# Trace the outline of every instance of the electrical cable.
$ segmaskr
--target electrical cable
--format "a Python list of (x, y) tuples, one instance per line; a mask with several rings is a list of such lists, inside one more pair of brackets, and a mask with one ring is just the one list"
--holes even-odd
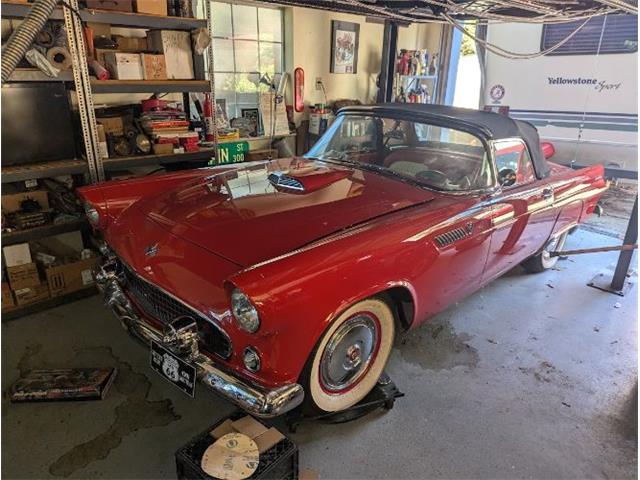
[(473, 35), (466, 30), (459, 23), (454, 20), (447, 14), (443, 13), (442, 15), (447, 21), (452, 26), (491, 52), (502, 57), (510, 59), (531, 59), (543, 56), (556, 50), (566, 43), (582, 29), (593, 17), (588, 18), (579, 26), (562, 40), (550, 47), (544, 50), (538, 52), (525, 54), (509, 51), (488, 42)]

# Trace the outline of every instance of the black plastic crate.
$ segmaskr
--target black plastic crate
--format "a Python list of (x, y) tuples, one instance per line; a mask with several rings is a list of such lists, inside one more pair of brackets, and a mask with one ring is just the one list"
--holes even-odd
[[(265, 452), (260, 454), (258, 467), (250, 479), (289, 480), (298, 480), (298, 449), (295, 443), (286, 437)], [(216, 441), (209, 433), (224, 422), (226, 417), (210, 427), (177, 451), (175, 455), (176, 459), (177, 478), (180, 480), (185, 479), (215, 479), (202, 470), (201, 465), (202, 456), (208, 447)], [(238, 411), (227, 417), (232, 420), (236, 420), (248, 414)]]

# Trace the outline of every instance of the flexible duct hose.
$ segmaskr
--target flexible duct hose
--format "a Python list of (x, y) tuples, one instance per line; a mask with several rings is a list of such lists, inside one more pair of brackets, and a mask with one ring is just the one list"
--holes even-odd
[(57, 0), (37, 0), (31, 7), (30, 11), (21, 24), (14, 31), (5, 45), (2, 49), (1, 82), (5, 83), (9, 78), (33, 42), (36, 36), (43, 28), (57, 4)]

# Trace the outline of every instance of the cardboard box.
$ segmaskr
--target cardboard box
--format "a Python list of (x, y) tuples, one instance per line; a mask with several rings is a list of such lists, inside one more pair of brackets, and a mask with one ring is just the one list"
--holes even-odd
[(113, 10), (127, 12), (133, 12), (133, 0), (86, 0), (87, 7), (88, 9), (109, 10)]
[(106, 64), (105, 54), (109, 53), (113, 53), (119, 51), (117, 50), (111, 49), (95, 48), (94, 51), (95, 59), (103, 66), (107, 65)]
[(166, 16), (168, 15), (167, 1), (149, 0), (136, 0), (135, 5), (135, 9), (137, 13), (150, 14)]
[(103, 126), (105, 134), (122, 135), (124, 134), (124, 123), (122, 117), (116, 116), (112, 117), (99, 117), (96, 119), (99, 124)]
[(155, 143), (157, 144), (153, 144), (153, 150), (154, 154), (173, 154), (173, 152), (174, 148), (172, 143)]
[(144, 80), (167, 80), (167, 75), (165, 59), (164, 54), (150, 54), (140, 53), (143, 69)]
[(147, 34), (149, 51), (150, 50), (156, 53), (164, 54), (165, 58), (167, 79), (194, 79), (193, 55), (191, 45), (191, 32), (168, 30), (151, 30)]
[(23, 265), (10, 267), (6, 267), (7, 275), (10, 286), (14, 292), (18, 290), (39, 285), (41, 283), (37, 267), (35, 263), (30, 263)]
[(3, 195), (1, 197), (2, 212), (6, 214), (21, 210), (21, 203), (28, 199), (36, 201), (41, 206), (43, 210), (48, 210), (49, 208), (48, 194), (46, 190), (33, 190), (31, 191), (23, 192), (15, 194)]
[(98, 137), (99, 139), (98, 147), (100, 158), (109, 158), (108, 146), (104, 125), (100, 124), (97, 124)]
[(284, 438), (283, 434), (274, 427), (268, 428), (252, 417), (248, 415), (234, 421), (228, 419), (226, 420), (209, 433), (213, 438), (217, 439), (228, 433), (238, 432), (246, 435), (255, 441), (258, 447), (260, 453), (264, 453)]
[(32, 262), (32, 259), (29, 244), (27, 243), (20, 244), (12, 245), (3, 247), (4, 260), (6, 267), (13, 267), (28, 264)]
[(105, 66), (110, 73), (113, 79), (126, 80), (143, 80), (143, 70), (140, 55), (135, 53), (110, 52), (105, 54)]
[(9, 282), (2, 282), (2, 292), (1, 307), (2, 311), (6, 311), (12, 309), (16, 307), (16, 303), (12, 292), (8, 283)]
[(139, 53), (144, 51), (148, 49), (147, 41), (147, 37), (127, 37), (118, 35), (114, 35), (113, 38), (116, 42), (118, 46), (118, 51), (122, 52), (131, 53)]
[(111, 24), (96, 23), (92, 22), (87, 22), (86, 26), (92, 29), (94, 39), (102, 37), (111, 37)]
[(96, 257), (69, 263), (64, 265), (52, 267), (45, 270), (45, 272), (51, 297), (55, 297), (86, 288), (94, 284), (92, 273), (92, 269), (96, 264), (98, 259)]
[(40, 284), (35, 286), (14, 290), (15, 299), (18, 306), (23, 306), (33, 304), (50, 298), (48, 285), (44, 284)]

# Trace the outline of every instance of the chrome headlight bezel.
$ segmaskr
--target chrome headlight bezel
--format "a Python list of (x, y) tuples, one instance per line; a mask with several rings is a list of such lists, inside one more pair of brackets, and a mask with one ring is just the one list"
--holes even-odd
[(88, 202), (84, 202), (83, 206), (85, 214), (88, 220), (92, 225), (98, 227), (100, 220), (100, 214), (98, 210), (92, 204)]
[(250, 333), (254, 333), (260, 328), (260, 320), (258, 312), (256, 308), (251, 301), (248, 296), (243, 293), (240, 289), (236, 288), (231, 292), (231, 310), (234, 317), (240, 328)]

